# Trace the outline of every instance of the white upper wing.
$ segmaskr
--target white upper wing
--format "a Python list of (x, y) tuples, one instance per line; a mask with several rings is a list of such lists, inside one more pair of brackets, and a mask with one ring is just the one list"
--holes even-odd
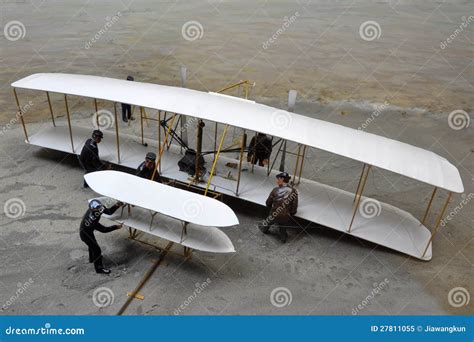
[(142, 178), (122, 172), (114, 171), (99, 171), (86, 174), (84, 177), (89, 186), (96, 192), (104, 196), (110, 197), (120, 201), (150, 210), (184, 221), (200, 225), (222, 227), (237, 225), (239, 222), (234, 212), (226, 204), (214, 199)]
[(464, 188), (457, 168), (444, 158), (432, 152), (402, 142), (324, 121), (307, 117), (235, 97), (182, 88), (122, 80), (96, 76), (53, 73), (35, 74), (12, 83), (13, 87), (55, 92), (120, 102), (192, 116), (268, 134), (327, 151), (384, 169), (451, 191), (462, 193)]

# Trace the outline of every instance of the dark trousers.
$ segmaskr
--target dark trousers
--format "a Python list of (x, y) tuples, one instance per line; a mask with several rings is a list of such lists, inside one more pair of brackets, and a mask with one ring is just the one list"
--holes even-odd
[(251, 156), (251, 160), (252, 164), (258, 164), (260, 166), (264, 166), (263, 160), (264, 162), (266, 155), (256, 153), (258, 154), (254, 154)]
[(261, 229), (263, 233), (268, 233), (269, 230), (272, 225), (278, 226), (280, 238), (282, 241), (286, 241), (288, 237), (287, 228), (287, 227), (291, 225), (291, 218), (282, 217), (280, 218), (275, 218), (274, 216), (270, 215), (262, 222)]
[(129, 104), (123, 104), (122, 102), (122, 117), (123, 121), (128, 122), (126, 121), (130, 120), (132, 114), (131, 105)]
[(80, 232), (80, 237), (83, 242), (88, 246), (89, 252), (89, 261), (90, 263), (94, 263), (94, 266), (96, 270), (102, 268), (103, 268), (103, 264), (101, 250), (100, 246), (99, 246), (93, 233), (92, 234), (88, 234), (83, 231)]

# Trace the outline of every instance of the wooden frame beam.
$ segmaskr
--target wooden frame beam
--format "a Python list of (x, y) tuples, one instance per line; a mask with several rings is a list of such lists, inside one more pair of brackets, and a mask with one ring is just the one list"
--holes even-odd
[(20, 115), (20, 121), (21, 121), (25, 137), (27, 143), (29, 143), (29, 140), (27, 132), (26, 127), (23, 116), (23, 113), (21, 108), (16, 90), (16, 88), (13, 88), (13, 90), (17, 106), (18, 112), (19, 117)]
[(350, 234), (352, 226), (361, 200), (362, 194), (364, 190), (369, 173), (371, 169), (372, 165), (367, 165), (367, 167), (364, 163), (364, 168), (362, 169), (366, 172), (364, 176), (364, 171), (361, 175), (359, 182), (360, 183), (357, 190), (355, 203), (353, 207), (352, 217), (348, 228), (348, 231)]
[(115, 126), (116, 136), (117, 154), (118, 162), (120, 165), (120, 151), (119, 132), (118, 123), (117, 108), (117, 104), (118, 103), (114, 102), (114, 108)]
[(442, 220), (443, 215), (447, 208), (451, 199), (452, 193), (453, 192), (449, 192), (446, 200), (437, 218), (435, 228), (434, 228), (430, 238), (422, 254), (421, 258), (423, 258), (425, 255), (427, 251), (429, 246), (432, 242), (438, 231)]
[(141, 133), (141, 144), (144, 145), (145, 145), (144, 142), (144, 134), (143, 117), (143, 108), (144, 107), (140, 106), (140, 117)]
[(360, 175), (359, 180), (355, 194), (353, 201), (354, 202), (356, 201), (357, 195), (359, 192), (361, 183), (365, 170), (365, 169), (367, 165), (365, 164), (363, 164), (363, 167)]
[(66, 109), (68, 125), (70, 137), (71, 144), (73, 154), (74, 152), (74, 145), (72, 131), (70, 116), (69, 107), (67, 98), (67, 94), (64, 94), (65, 105)]
[(151, 177), (152, 181), (153, 180), (159, 166), (160, 166), (161, 162), (161, 158), (164, 151), (164, 147), (166, 146), (166, 142), (170, 133), (172, 125), (173, 125), (176, 115), (177, 114), (173, 114), (173, 117), (172, 117), (170, 126), (169, 126), (164, 138), (163, 142), (160, 148), (160, 142), (159, 140), (157, 145), (158, 151), (158, 159)]
[(293, 178), (293, 185), (296, 185), (296, 179), (298, 171), (298, 169), (300, 162), (300, 154), (302, 145), (300, 144), (298, 144), (297, 158), (296, 160), (294, 173)]
[(241, 178), (242, 168), (244, 149), (245, 151), (247, 137), (245, 129), (244, 128), (241, 143), (241, 148), (239, 158), (239, 166), (237, 182), (236, 187), (236, 191), (235, 193), (237, 197), (238, 195)]
[(46, 92), (47, 98), (50, 112), (52, 121), (53, 122), (53, 126), (56, 127), (55, 119), (54, 117), (52, 105), (50, 98), (49, 92), (47, 90)]
[(98, 103), (96, 98), (94, 98), (94, 105), (96, 117), (96, 121), (97, 129), (100, 129), (99, 116), (98, 107)]
[[(285, 140), (281, 139), (275, 143), (275, 147), (279, 142), (280, 144), (279, 148), (274, 158), (271, 166), (269, 167), (267, 167), (267, 176), (269, 176), (278, 158), (279, 154), (281, 151), (282, 146)], [(269, 163), (270, 165), (270, 161), (271, 157), (270, 155)], [(272, 148), (273, 150), (273, 146), (272, 144)]]
[(174, 243), (173, 242), (169, 242), (167, 246), (165, 248), (161, 253), (157, 261), (155, 261), (152, 267), (148, 270), (143, 278), (137, 286), (131, 293), (126, 301), (119, 311), (117, 315), (122, 315), (128, 307), (134, 298), (136, 298), (139, 292), (144, 286), (154, 273), (170, 250)]
[(303, 150), (302, 156), (301, 159), (301, 163), (298, 178), (298, 184), (300, 184), (302, 174), (304, 163), (305, 157), (307, 146), (308, 145), (304, 145)]
[(220, 153), (223, 144), (226, 136), (229, 125), (226, 125), (222, 134), (219, 146), (216, 152), (216, 156), (214, 159), (211, 171), (207, 184), (206, 189), (204, 193), (204, 196), (206, 196), (212, 180), (214, 172)]
[(421, 219), (421, 224), (424, 225), (431, 207), (436, 193), (438, 188), (436, 187), (435, 187), (430, 198), (427, 209), (426, 210), (422, 220)]
[(195, 170), (193, 180), (195, 183), (199, 183), (200, 181), (201, 174), (200, 173), (201, 171), (199, 165), (199, 161), (201, 156), (202, 150), (202, 145), (203, 129), (205, 126), (204, 120), (200, 119), (199, 118), (197, 125), (196, 147), (195, 164)]

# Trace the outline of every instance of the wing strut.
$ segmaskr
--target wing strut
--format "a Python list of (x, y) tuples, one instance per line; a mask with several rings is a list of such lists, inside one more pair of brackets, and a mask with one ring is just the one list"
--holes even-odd
[[(294, 108), (296, 100), (297, 95), (297, 91), (295, 90), (290, 90), (288, 96), (288, 111), (290, 112), (294, 112)], [(288, 141), (284, 140), (283, 145), (281, 160), (279, 169), (281, 173), (285, 171), (286, 154), (287, 146), (287, 142)]]
[(349, 234), (350, 233), (357, 211), (359, 207), (362, 196), (370, 170), (372, 166), (373, 165), (367, 165), (367, 167), (364, 163), (364, 166), (356, 193), (355, 198), (355, 203), (353, 207), (353, 210), (352, 217), (348, 230)]
[(18, 110), (17, 115), (21, 117), (20, 118), (25, 136), (25, 139), (28, 144), (29, 142), (29, 140), (25, 124), (23, 116), (23, 114), (19, 101), (16, 90), (16, 88), (13, 88), (13, 90), (17, 106)]
[(438, 232), (443, 216), (450, 202), (452, 194), (452, 192), (449, 192), (446, 200), (440, 213), (439, 213), (438, 217), (436, 221), (435, 227), (432, 232), (431, 236), (425, 248), (421, 257), (422, 258), (424, 257), (437, 232)]
[(219, 146), (216, 152), (216, 156), (215, 156), (213, 164), (211, 170), (209, 178), (207, 184), (204, 194), (204, 196), (206, 196), (208, 192), (214, 173), (215, 168), (224, 142), (227, 132), (229, 125), (226, 125), (222, 134)]

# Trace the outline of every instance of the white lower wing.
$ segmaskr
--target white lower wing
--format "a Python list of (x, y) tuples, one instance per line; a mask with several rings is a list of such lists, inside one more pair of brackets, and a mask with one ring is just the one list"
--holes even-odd
[[(127, 207), (123, 207), (118, 209), (113, 215), (102, 215), (106, 218), (118, 223), (181, 245), (196, 250), (215, 253), (230, 253), (235, 252), (234, 246), (228, 236), (218, 228), (209, 226), (203, 226), (190, 223), (186, 226), (186, 231), (183, 235), (183, 226), (182, 222), (173, 218), (138, 207), (130, 207), (130, 213)], [(110, 205), (112, 200), (108, 198), (97, 198), (103, 203)]]

